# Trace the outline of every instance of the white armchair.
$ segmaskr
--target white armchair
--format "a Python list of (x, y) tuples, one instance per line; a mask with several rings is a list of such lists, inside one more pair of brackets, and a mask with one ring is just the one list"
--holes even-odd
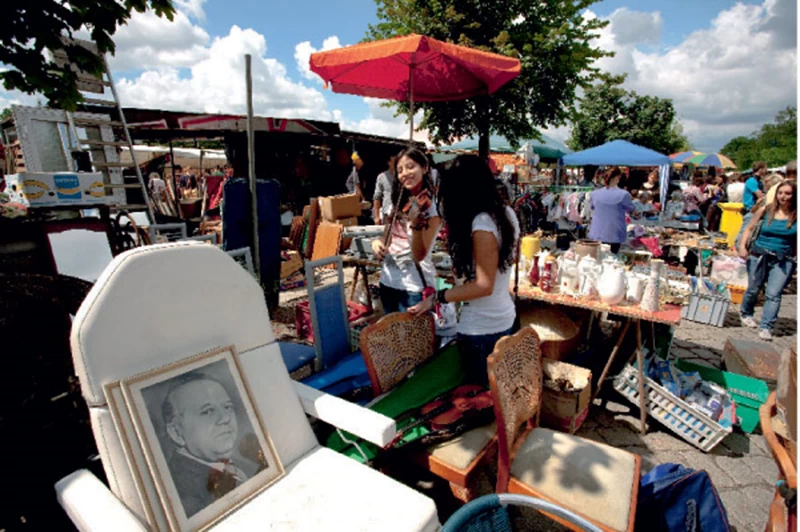
[(440, 528), (434, 501), (374, 470), (319, 445), (304, 414), (312, 415), (382, 446), (395, 436), (394, 420), (290, 380), (272, 331), (262, 291), (254, 279), (232, 259), (216, 247), (190, 242), (138, 247), (120, 255), (112, 262), (90, 292), (74, 320), (71, 339), (74, 363), (89, 408), (92, 427), (109, 484), (108, 488), (87, 470), (77, 471), (56, 483), (57, 498), (79, 530), (167, 530), (165, 514), (159, 504), (145, 505), (136, 488), (133, 475), (138, 475), (145, 491), (156, 500), (152, 479), (128, 464), (103, 391), (104, 385), (218, 346), (234, 345), (239, 353), (243, 373), (250, 385), (252, 400), (272, 438), (276, 450), (286, 470), (285, 476), (215, 525), (214, 530), (369, 530), (426, 531)]

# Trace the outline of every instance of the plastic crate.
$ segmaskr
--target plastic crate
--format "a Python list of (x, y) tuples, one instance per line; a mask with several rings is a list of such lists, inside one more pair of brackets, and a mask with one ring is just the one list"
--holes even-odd
[(760, 424), (759, 407), (766, 402), (770, 390), (764, 381), (750, 377), (706, 367), (683, 360), (678, 359), (675, 364), (678, 369), (688, 372), (694, 371), (698, 372), (703, 380), (715, 383), (726, 389), (731, 395), (736, 405), (736, 414), (740, 421), (740, 428), (747, 433), (752, 433)]
[[(696, 410), (686, 402), (677, 397), (648, 377), (645, 377), (646, 381), (645, 391), (647, 395), (646, 410), (651, 416), (680, 437), (704, 452), (710, 451), (732, 431), (731, 427), (725, 428), (709, 417)], [(635, 405), (639, 406), (638, 372), (632, 365), (626, 365), (623, 370), (614, 380), (614, 388)]]
[(682, 307), (681, 317), (689, 321), (712, 325), (718, 327), (722, 327), (726, 317), (730, 302), (728, 298), (707, 295), (691, 294), (689, 297), (689, 303)]

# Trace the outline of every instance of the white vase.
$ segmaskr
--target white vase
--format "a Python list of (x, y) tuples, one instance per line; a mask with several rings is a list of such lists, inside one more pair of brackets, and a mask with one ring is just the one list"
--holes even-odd
[(660, 310), (660, 287), (661, 281), (660, 276), (664, 262), (658, 259), (653, 259), (651, 262), (651, 272), (640, 303), (640, 308), (647, 312), (656, 312)]
[(643, 296), (646, 285), (648, 279), (635, 274), (630, 274), (628, 277), (628, 286), (626, 296), (627, 303), (634, 305), (639, 304)]
[(601, 301), (606, 304), (611, 305), (616, 305), (624, 299), (626, 294), (627, 285), (625, 272), (621, 267), (614, 265), (606, 264), (598, 284), (598, 290)]

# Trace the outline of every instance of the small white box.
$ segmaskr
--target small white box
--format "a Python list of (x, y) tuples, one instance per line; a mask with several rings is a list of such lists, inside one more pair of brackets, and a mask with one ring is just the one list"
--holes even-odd
[(11, 200), (32, 207), (52, 207), (68, 205), (94, 205), (111, 203), (113, 198), (106, 195), (102, 173), (40, 172), (24, 172), (5, 176), (7, 192), (10, 196)]

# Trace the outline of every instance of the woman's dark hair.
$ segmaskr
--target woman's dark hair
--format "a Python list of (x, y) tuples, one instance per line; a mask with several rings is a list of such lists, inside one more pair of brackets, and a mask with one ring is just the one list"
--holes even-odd
[(501, 238), (498, 269), (504, 273), (513, 263), (515, 254), (514, 227), (506, 211), (506, 207), (495, 185), (495, 179), (486, 161), (475, 155), (459, 155), (445, 167), (442, 173), (439, 192), (440, 212), (446, 224), (448, 237), (448, 250), (451, 257), (456, 275), (472, 281), (475, 277), (475, 260), (473, 254), (472, 225), (475, 217), (482, 213), (487, 213), (497, 225)]
[(400, 159), (407, 156), (425, 169), (424, 170), (422, 187), (434, 192), (431, 178), (429, 161), (425, 153), (417, 148), (409, 147), (398, 153), (394, 162), (394, 179), (392, 185), (392, 190), (393, 212), (401, 212), (405, 206), (410, 200), (411, 194), (406, 191), (399, 178), (398, 164), (400, 163)]
[(611, 168), (606, 171), (603, 177), (604, 186), (609, 188), (611, 181), (615, 178), (622, 176), (622, 172), (620, 168), (615, 166)]

